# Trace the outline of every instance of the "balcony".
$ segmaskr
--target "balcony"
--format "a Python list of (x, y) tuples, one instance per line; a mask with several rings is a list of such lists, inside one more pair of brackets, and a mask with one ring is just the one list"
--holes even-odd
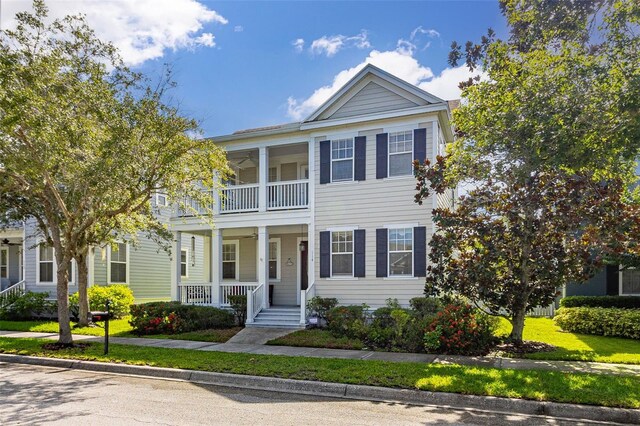
[[(227, 154), (228, 161), (234, 173), (221, 191), (219, 202), (214, 204), (213, 209), (214, 213), (223, 215), (241, 213), (305, 209), (309, 207), (309, 152), (307, 142), (287, 145), (278, 145), (266, 148), (232, 151)], [(185, 217), (194, 216), (196, 211), (200, 214), (205, 214), (208, 209), (204, 209), (194, 200), (188, 199), (184, 201), (189, 208), (177, 212), (176, 217)]]

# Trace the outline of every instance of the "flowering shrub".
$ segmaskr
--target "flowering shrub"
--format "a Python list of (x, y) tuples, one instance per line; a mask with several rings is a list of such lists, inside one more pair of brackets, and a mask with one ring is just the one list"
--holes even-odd
[(212, 307), (202, 306), (184, 305), (179, 302), (152, 302), (132, 306), (130, 323), (135, 333), (140, 335), (151, 334), (172, 334), (190, 331), (218, 328), (229, 328), (235, 325), (233, 314), (224, 310)]
[(497, 342), (493, 334), (497, 326), (497, 321), (493, 318), (476, 310), (468, 304), (453, 303), (445, 306), (443, 310), (437, 313), (428, 326), (424, 334), (424, 346), (427, 352), (467, 355), (484, 355)]

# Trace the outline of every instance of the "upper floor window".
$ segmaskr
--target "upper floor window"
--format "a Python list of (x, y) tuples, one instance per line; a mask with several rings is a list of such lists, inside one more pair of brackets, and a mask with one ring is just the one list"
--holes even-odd
[(111, 247), (110, 245), (109, 260), (109, 283), (128, 284), (128, 250), (129, 248), (127, 243), (118, 243)]
[(388, 138), (388, 174), (390, 177), (397, 176), (403, 176), (412, 175), (413, 171), (413, 166), (412, 162), (413, 158), (413, 131), (401, 131), (397, 132), (389, 133)]
[(331, 182), (345, 181), (349, 181), (353, 180), (354, 143), (352, 138), (345, 139), (331, 140)]
[(331, 234), (331, 277), (353, 277), (353, 272), (354, 253), (353, 246), (353, 231), (333, 231)]
[(237, 252), (238, 242), (226, 242), (222, 244), (222, 267), (223, 271), (222, 275), (223, 279), (238, 280), (238, 257)]
[(164, 207), (168, 206), (168, 199), (166, 194), (160, 193), (156, 193), (155, 198), (156, 196), (156, 205), (160, 207)]
[(412, 262), (413, 256), (413, 228), (397, 228), (393, 229), (389, 229), (388, 242), (388, 248), (389, 276), (413, 276), (413, 270)]

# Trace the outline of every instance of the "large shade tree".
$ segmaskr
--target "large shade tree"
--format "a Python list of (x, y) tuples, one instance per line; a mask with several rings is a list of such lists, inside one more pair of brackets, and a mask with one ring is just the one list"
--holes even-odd
[(511, 338), (521, 342), (526, 309), (552, 301), (558, 287), (568, 282), (585, 280), (606, 258), (638, 253), (634, 233), (638, 230), (628, 186), (635, 177), (633, 172), (640, 145), (640, 4), (631, 0), (596, 0), (592, 2), (539, 0), (535, 1), (504, 0), (500, 3), (510, 28), (509, 40), (498, 40), (490, 29), (479, 43), (453, 44), (449, 62), (454, 66), (464, 60), (469, 69), (478, 73), (478, 77), (462, 83), (462, 106), (452, 113), (457, 139), (437, 164), (418, 165), (418, 201), (446, 187), (471, 184), (474, 189), (461, 199), (454, 211), (435, 210), (436, 233), (431, 242), (431, 263), (427, 280), (427, 291), (455, 291), (478, 301), (495, 314), (505, 314), (513, 324)]
[(42, 242), (53, 247), (57, 269), (56, 284), (61, 344), (72, 344), (68, 307), (68, 266), (73, 258), (86, 258), (86, 248), (103, 240), (111, 241), (114, 236), (146, 231), (162, 239), (169, 236), (167, 229), (152, 209), (150, 200), (155, 192), (162, 191), (172, 200), (182, 200), (189, 197), (204, 207), (211, 205), (215, 173), (226, 174), (227, 168), (224, 153), (205, 140), (191, 137), (198, 129), (196, 122), (181, 115), (177, 108), (166, 103), (166, 90), (173, 86), (168, 77), (156, 86), (150, 86), (144, 77), (126, 68), (113, 45), (98, 40), (81, 15), (50, 21), (44, 1), (35, 0), (33, 13), (24, 12), (16, 16), (17, 28), (0, 32), (0, 179), (1, 207), (13, 219), (30, 219), (36, 223)]

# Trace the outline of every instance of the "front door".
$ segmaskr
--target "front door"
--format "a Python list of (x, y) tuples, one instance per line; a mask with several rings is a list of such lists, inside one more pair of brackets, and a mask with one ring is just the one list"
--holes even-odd
[(308, 241), (301, 241), (301, 247), (305, 249), (300, 252), (300, 264), (301, 290), (306, 290), (308, 287)]

